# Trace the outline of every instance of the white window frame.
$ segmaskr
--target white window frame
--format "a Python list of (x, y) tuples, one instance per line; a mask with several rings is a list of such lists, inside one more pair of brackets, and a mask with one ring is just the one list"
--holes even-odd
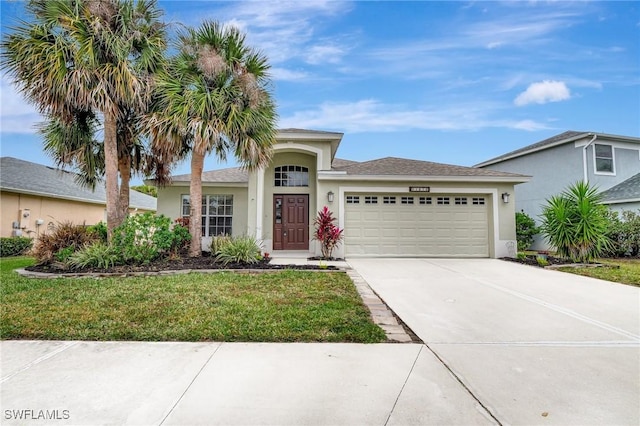
[[(201, 220), (202, 237), (211, 237), (219, 235), (232, 235), (233, 225), (233, 210), (234, 198), (232, 194), (207, 194), (202, 196), (202, 206), (203, 212)], [(212, 215), (210, 211), (210, 199), (213, 197), (227, 197), (226, 200), (230, 199), (230, 205), (222, 205), (225, 207), (230, 207), (230, 214), (225, 213), (221, 215), (215, 214)], [(223, 225), (223, 229), (229, 228), (228, 231), (222, 234), (212, 235), (210, 232), (211, 228), (210, 221), (213, 218), (230, 218), (231, 222), (229, 226)], [(185, 216), (184, 208), (188, 205), (190, 210), (190, 204), (184, 204), (184, 199), (190, 200), (190, 194), (182, 194), (181, 199), (181, 204), (180, 208), (182, 217), (190, 217), (189, 211)]]
[[(604, 143), (594, 143), (593, 148), (593, 166), (594, 174), (599, 175), (616, 176), (615, 158), (615, 149), (612, 144)], [(611, 151), (612, 170), (611, 172), (607, 171), (598, 171), (597, 166), (597, 162), (596, 147), (597, 145), (610, 147)], [(603, 159), (606, 157), (598, 157)]]

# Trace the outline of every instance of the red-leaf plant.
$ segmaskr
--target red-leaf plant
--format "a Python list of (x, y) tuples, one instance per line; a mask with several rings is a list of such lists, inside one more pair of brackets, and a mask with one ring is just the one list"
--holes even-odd
[(321, 249), (323, 258), (330, 259), (333, 250), (341, 241), (343, 237), (343, 229), (339, 229), (334, 223), (336, 220), (327, 206), (324, 206), (322, 210), (319, 211), (317, 216), (314, 221), (314, 224), (316, 228), (313, 238), (321, 243)]

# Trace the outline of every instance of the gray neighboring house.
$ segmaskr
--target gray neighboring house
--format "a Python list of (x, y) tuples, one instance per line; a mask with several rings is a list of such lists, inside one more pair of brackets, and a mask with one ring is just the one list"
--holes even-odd
[[(326, 206), (332, 211), (339, 227), (345, 230), (345, 241), (333, 252), (336, 257), (376, 256), (473, 257), (499, 257), (515, 255), (515, 217), (514, 202), (508, 202), (507, 194), (512, 194), (516, 185), (528, 180), (527, 176), (482, 169), (391, 157), (362, 162), (341, 159), (336, 156), (343, 134), (302, 129), (283, 129), (278, 131), (272, 162), (264, 169), (248, 172), (238, 168), (211, 171), (203, 173), (202, 243), (205, 250), (209, 249), (212, 238), (217, 235), (253, 235), (261, 241), (265, 252), (299, 251), (311, 255), (320, 255), (320, 246), (313, 240), (314, 220), (318, 211)], [(158, 212), (174, 219), (190, 216), (189, 175), (173, 176), (172, 185), (158, 189)]]
[[(19, 235), (35, 237), (52, 228), (58, 223), (69, 221), (76, 224), (92, 225), (106, 220), (106, 194), (104, 185), (97, 185), (94, 190), (83, 187), (76, 182), (77, 174), (43, 165), (11, 157), (0, 157), (0, 236), (5, 237)], [(157, 204), (156, 198), (130, 189), (130, 212), (155, 212)]]
[[(567, 131), (560, 134), (533, 144), (478, 164), (475, 167), (532, 176), (531, 181), (515, 186), (516, 210), (525, 212), (538, 221), (543, 206), (548, 198), (563, 191), (568, 186), (582, 179), (598, 187), (603, 194), (604, 201), (611, 209), (619, 211), (640, 209), (640, 138), (592, 132)], [(539, 236), (533, 246), (538, 249), (548, 248)]]

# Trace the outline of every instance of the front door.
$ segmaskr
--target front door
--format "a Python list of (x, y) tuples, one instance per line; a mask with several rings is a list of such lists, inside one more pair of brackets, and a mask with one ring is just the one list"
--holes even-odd
[(274, 195), (274, 225), (273, 246), (274, 250), (308, 250), (309, 246), (309, 196), (305, 194), (301, 195), (293, 195)]

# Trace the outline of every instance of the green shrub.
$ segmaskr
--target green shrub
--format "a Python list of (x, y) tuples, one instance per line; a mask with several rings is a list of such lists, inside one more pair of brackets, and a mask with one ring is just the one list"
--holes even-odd
[(178, 224), (174, 224), (172, 231), (173, 233), (173, 239), (172, 243), (171, 250), (174, 253), (184, 252), (188, 249), (191, 238), (192, 238), (188, 228)]
[(90, 243), (96, 240), (96, 236), (92, 233), (88, 233), (86, 227), (82, 225), (75, 225), (70, 222), (65, 222), (57, 224), (52, 232), (41, 235), (34, 246), (33, 254), (39, 263), (50, 263), (56, 260), (63, 262), (67, 260), (70, 254)]
[(97, 241), (89, 245), (88, 245), (72, 254), (71, 255), (68, 260), (68, 265), (72, 268), (78, 269), (85, 268), (100, 268), (107, 269), (118, 264), (122, 263), (122, 258), (115, 248), (100, 241)]
[(233, 241), (232, 237), (228, 235), (221, 235), (217, 236), (213, 236), (210, 247), (211, 253), (214, 256), (220, 253), (222, 249)]
[(544, 267), (544, 266), (548, 266), (549, 264), (548, 260), (546, 258), (538, 256), (536, 259), (538, 265)]
[(93, 234), (99, 240), (105, 243), (107, 242), (107, 227), (105, 222), (100, 221), (97, 224), (88, 226), (87, 228), (87, 232)]
[(142, 214), (131, 215), (118, 227), (114, 229), (112, 245), (121, 254), (123, 262), (135, 264), (147, 264), (162, 255), (168, 254), (176, 247), (183, 245), (184, 234), (180, 228), (175, 234), (171, 226), (171, 220), (164, 215), (155, 216), (152, 212)]
[(4, 237), (0, 239), (0, 257), (15, 256), (23, 254), (31, 248), (33, 244), (33, 239), (26, 237)]
[(622, 214), (614, 211), (607, 211), (607, 218), (609, 222), (607, 235), (610, 239), (612, 243), (610, 249), (603, 254), (608, 257), (618, 257), (629, 256), (636, 257), (640, 256), (640, 215), (632, 211), (623, 211)]
[(527, 256), (526, 254), (522, 252), (518, 252), (516, 256), (517, 259), (520, 260), (524, 260), (528, 257)]
[(254, 237), (248, 236), (242, 236), (240, 237), (232, 238), (229, 242), (222, 245), (218, 252), (216, 259), (225, 265), (232, 263), (247, 263), (251, 264), (256, 263), (262, 258), (260, 245)]
[(600, 203), (601, 198), (596, 188), (590, 187), (588, 183), (578, 182), (570, 187), (561, 194), (550, 198), (543, 210), (541, 229), (546, 238), (556, 249), (560, 256), (568, 257), (577, 262), (589, 262), (610, 248), (611, 243), (607, 235), (609, 222), (607, 218), (607, 208)]
[(516, 230), (517, 246), (519, 251), (521, 251), (529, 249), (534, 240), (534, 235), (538, 234), (539, 230), (533, 218), (532, 218), (523, 211), (521, 212), (516, 212)]

